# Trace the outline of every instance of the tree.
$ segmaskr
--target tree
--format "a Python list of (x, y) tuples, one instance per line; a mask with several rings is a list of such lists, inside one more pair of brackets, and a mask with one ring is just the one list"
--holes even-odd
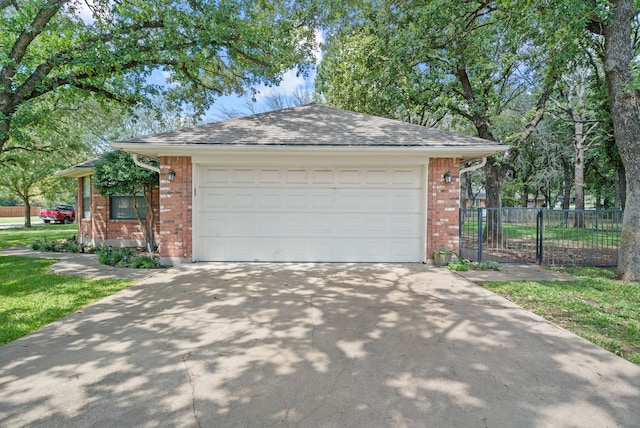
[[(517, 155), (517, 144), (527, 139), (542, 118), (545, 104), (561, 63), (551, 56), (555, 51), (545, 43), (538, 43), (544, 36), (533, 19), (521, 10), (513, 10), (499, 2), (479, 1), (455, 2), (440, 0), (426, 2), (381, 2), (362, 4), (350, 15), (353, 19), (342, 18), (327, 43), (327, 51), (319, 72), (319, 86), (329, 103), (341, 107), (432, 126), (450, 115), (456, 119), (455, 126), (463, 121), (472, 126), (477, 136), (489, 140), (515, 143), (507, 159), (502, 156), (489, 158), (486, 167), (487, 207), (501, 207), (501, 189), (508, 167), (508, 160)], [(512, 103), (527, 92), (539, 94), (515, 135), (500, 135), (496, 127), (496, 119), (509, 109)], [(500, 211), (490, 211), (486, 222), (485, 239), (501, 241)]]
[(614, 136), (626, 173), (626, 203), (622, 229), (618, 263), (618, 273), (621, 279), (629, 281), (640, 282), (640, 179), (640, 113), (639, 96), (630, 67), (634, 56), (632, 37), (633, 21), (640, 11), (632, 0), (610, 0), (611, 12), (605, 19), (596, 19), (589, 27), (592, 31), (602, 34), (605, 40), (604, 67), (613, 121)]
[[(559, 97), (551, 97), (556, 108), (550, 110), (551, 114), (561, 117), (564, 121), (572, 127), (572, 139), (574, 151), (573, 156), (573, 172), (575, 203), (575, 210), (585, 210), (585, 186), (586, 152), (600, 143), (601, 139), (597, 133), (600, 123), (593, 108), (589, 105), (590, 91), (590, 69), (578, 66), (571, 73), (562, 77), (561, 82), (558, 86)], [(574, 217), (574, 228), (584, 228), (584, 216), (579, 212)]]
[(38, 156), (31, 152), (25, 152), (13, 156), (10, 163), (0, 163), (0, 186), (19, 198), (24, 205), (24, 227), (31, 228), (31, 203), (34, 197), (46, 196), (54, 192), (61, 196), (67, 191), (66, 196), (73, 195), (68, 179), (53, 176), (54, 172), (58, 170), (62, 164), (66, 163), (66, 159), (58, 154), (51, 154), (47, 156)]
[[(313, 37), (313, 29), (300, 20), (296, 5), (285, 1), (261, 0), (249, 2), (238, 0), (213, 2), (175, 1), (169, 0), (116, 2), (109, 0), (20, 0), (1, 2), (0, 7), (0, 152), (38, 148), (20, 145), (16, 136), (24, 125), (39, 121), (36, 105), (44, 95), (53, 94), (82, 98), (91, 93), (110, 100), (136, 105), (157, 94), (163, 94), (176, 105), (186, 102), (193, 104), (197, 113), (202, 113), (218, 95), (244, 91), (249, 84), (277, 84), (284, 70), (297, 65), (304, 69), (307, 58), (312, 58), (310, 46)], [(169, 86), (163, 87), (148, 80), (154, 71), (166, 72)]]
[[(124, 195), (131, 196), (134, 212), (145, 237), (147, 250), (151, 253), (155, 245), (155, 240), (153, 228), (154, 217), (152, 195), (152, 189), (158, 185), (159, 176), (157, 172), (137, 166), (133, 161), (131, 154), (120, 151), (111, 151), (102, 155), (101, 160), (95, 165), (94, 180), (95, 185), (103, 196)], [(137, 200), (139, 194), (143, 195), (146, 201), (147, 215), (143, 220)], [(153, 165), (152, 160), (141, 157), (142, 162)]]

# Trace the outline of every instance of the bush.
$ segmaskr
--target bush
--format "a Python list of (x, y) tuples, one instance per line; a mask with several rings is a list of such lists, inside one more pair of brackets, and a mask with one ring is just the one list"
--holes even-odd
[(500, 264), (492, 261), (479, 263), (460, 258), (460, 259), (449, 263), (447, 266), (450, 270), (457, 271), (480, 270), (487, 270), (502, 271)]
[(156, 259), (149, 256), (144, 255), (140, 255), (133, 258), (130, 263), (129, 267), (134, 268), (139, 268), (146, 269), (159, 267), (159, 261)]
[(137, 248), (124, 248), (114, 249), (110, 247), (101, 247), (97, 250), (98, 254), (98, 259), (100, 263), (112, 266), (116, 266), (130, 268), (155, 268), (159, 266), (159, 262), (156, 258), (146, 255), (139, 254)]
[(77, 253), (82, 250), (82, 246), (77, 243), (75, 236), (67, 239), (53, 241), (49, 241), (45, 238), (37, 239), (29, 245), (32, 250), (48, 252), (68, 252)]
[(49, 241), (45, 238), (37, 239), (30, 244), (30, 248), (35, 251), (58, 252), (66, 252), (77, 253), (81, 252), (90, 254), (97, 253), (99, 262), (106, 265), (123, 267), (128, 268), (139, 268), (146, 269), (159, 267), (159, 259), (142, 253), (136, 248), (116, 248), (100, 246), (101, 247), (86, 246), (79, 244), (75, 237), (62, 240), (53, 241)]

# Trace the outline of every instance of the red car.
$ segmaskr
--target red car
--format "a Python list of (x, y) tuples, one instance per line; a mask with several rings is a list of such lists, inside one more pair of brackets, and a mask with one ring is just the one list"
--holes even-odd
[(76, 217), (75, 208), (73, 205), (58, 204), (55, 209), (41, 209), (39, 217), (46, 223), (54, 222), (68, 224), (74, 222)]

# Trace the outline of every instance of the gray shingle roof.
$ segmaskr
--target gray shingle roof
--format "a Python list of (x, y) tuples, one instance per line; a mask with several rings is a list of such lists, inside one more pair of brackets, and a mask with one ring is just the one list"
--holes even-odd
[(394, 120), (372, 116), (315, 104), (301, 106), (234, 119), (206, 124), (122, 141), (113, 145), (119, 148), (125, 147), (129, 144), (198, 145), (267, 146), (318, 146), (357, 147), (468, 147), (494, 145), (500, 144), (478, 138), (460, 135)]

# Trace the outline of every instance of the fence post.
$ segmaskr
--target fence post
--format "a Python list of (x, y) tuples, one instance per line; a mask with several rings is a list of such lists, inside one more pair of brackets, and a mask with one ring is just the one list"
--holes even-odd
[(537, 225), (536, 236), (536, 256), (539, 264), (542, 265), (543, 255), (543, 243), (544, 229), (543, 218), (544, 218), (542, 209), (538, 209), (536, 227)]
[(458, 232), (459, 230), (458, 243), (458, 253), (459, 257), (462, 257), (463, 242), (462, 241), (463, 237), (464, 221), (464, 214), (465, 208), (460, 208), (459, 211), (459, 221), (458, 226), (459, 224)]
[(483, 250), (482, 246), (483, 240), (483, 235), (482, 237), (483, 232), (482, 217), (483, 219), (482, 212), (482, 208), (479, 207), (478, 210), (478, 259), (478, 263), (482, 263), (482, 254)]

